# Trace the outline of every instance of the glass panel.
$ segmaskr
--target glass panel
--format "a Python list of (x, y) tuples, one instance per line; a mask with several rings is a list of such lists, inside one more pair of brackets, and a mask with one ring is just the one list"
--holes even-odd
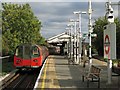
[(34, 46), (32, 48), (32, 57), (39, 57), (40, 55), (38, 47)]
[(21, 46), (17, 47), (15, 55), (18, 57), (22, 58), (23, 56), (23, 48), (24, 47)]
[(18, 57), (25, 59), (30, 59), (31, 58), (30, 55), (31, 55), (30, 50), (31, 49), (30, 45), (23, 45), (25, 46), (21, 46), (17, 47), (15, 55)]

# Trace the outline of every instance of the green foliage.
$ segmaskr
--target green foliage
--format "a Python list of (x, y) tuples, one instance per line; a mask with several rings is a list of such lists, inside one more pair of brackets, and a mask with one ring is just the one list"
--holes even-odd
[(2, 3), (3, 10), (2, 13), (2, 48), (3, 50), (7, 50), (11, 52), (13, 52), (13, 51), (16, 47), (18, 45), (22, 43), (26, 43), (41, 44), (41, 42), (44, 43), (41, 38), (43, 37), (40, 35), (41, 23), (37, 18), (38, 17), (35, 17), (33, 12), (32, 11), (30, 6), (28, 5), (30, 4), (25, 4), (21, 5), (15, 4)]
[[(103, 56), (104, 52), (103, 54), (104, 50), (103, 45), (103, 34), (104, 26), (107, 25), (107, 20), (104, 18), (98, 18), (97, 21), (96, 19), (94, 24), (96, 24), (94, 26), (93, 33), (96, 33), (97, 35), (97, 37), (92, 40), (93, 44), (93, 45), (97, 50), (99, 55), (102, 56)], [(119, 48), (120, 44), (120, 38), (119, 40), (120, 36), (120, 23), (118, 19), (116, 17), (115, 21), (116, 25), (116, 39), (117, 43), (116, 41), (117, 47), (117, 56), (120, 56), (120, 51), (119, 53), (120, 50), (120, 46)]]
[(94, 41), (93, 45), (93, 47), (94, 45), (97, 50), (99, 55), (103, 55), (103, 33), (104, 27), (107, 23), (106, 19), (104, 18), (98, 18), (97, 21), (96, 19), (94, 24), (96, 24), (94, 26), (93, 33), (97, 34), (97, 37), (93, 39), (93, 43)]
[(117, 57), (120, 58), (120, 51), (119, 53), (120, 49), (120, 21), (117, 19), (115, 20), (116, 24), (116, 43), (117, 53)]

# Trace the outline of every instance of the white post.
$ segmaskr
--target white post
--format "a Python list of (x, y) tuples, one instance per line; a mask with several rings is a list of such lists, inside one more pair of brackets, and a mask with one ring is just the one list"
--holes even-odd
[(112, 60), (110, 59), (108, 59), (108, 84), (111, 84), (112, 76)]
[[(71, 47), (70, 43), (71, 45), (70, 39), (69, 37), (68, 43), (69, 41), (68, 45), (69, 43), (69, 48), (68, 53), (69, 51), (69, 57), (68, 58), (69, 60), (71, 56), (70, 55), (71, 55), (70, 52), (71, 54), (70, 47), (71, 49), (70, 45)], [(70, 36), (70, 29), (69, 27), (69, 31), (68, 35)]]
[(92, 60), (91, 49), (91, 38), (92, 28), (92, 24), (91, 20), (92, 12), (91, 4), (91, 0), (89, 0), (89, 7), (88, 11), (89, 17), (89, 23), (88, 27), (89, 31), (89, 64), (90, 68), (92, 64)]
[(70, 32), (70, 39), (71, 43), (70, 46), (71, 44), (70, 49), (71, 49), (70, 52), (71, 50), (71, 55), (70, 59), (72, 59), (73, 52), (73, 48), (72, 35), (72, 31), (73, 27), (72, 29), (73, 25), (71, 25)]
[(71, 55), (71, 60), (72, 58), (74, 62), (72, 63), (75, 63), (75, 53), (74, 51), (75, 47), (74, 49), (75, 40), (75, 36), (74, 38), (75, 34), (75, 31), (72, 31), (75, 29), (72, 27), (75, 27), (75, 20), (71, 19), (68, 21), (73, 22), (71, 25), (71, 52), (72, 50)]
[(82, 39), (81, 41), (82, 37), (81, 26), (81, 14), (86, 14), (86, 12), (77, 11), (77, 13), (75, 10), (74, 14), (78, 14), (78, 22), (79, 22), (78, 26), (77, 39), (77, 63), (81, 63), (81, 59), (82, 47)]
[(81, 59), (82, 47), (82, 38), (81, 25), (81, 13), (79, 16), (79, 31), (80, 29), (79, 38), (79, 63), (81, 63)]
[(76, 65), (76, 21), (73, 23), (75, 23), (74, 28), (75, 31), (74, 36), (74, 60)]

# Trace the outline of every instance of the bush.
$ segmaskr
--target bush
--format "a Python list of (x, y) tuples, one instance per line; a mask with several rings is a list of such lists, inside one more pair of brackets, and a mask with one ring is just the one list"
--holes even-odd
[(3, 49), (2, 52), (2, 56), (7, 56), (8, 54), (8, 50), (7, 49)]
[(112, 60), (112, 62), (113, 66), (118, 67), (118, 60), (116, 59), (114, 60)]

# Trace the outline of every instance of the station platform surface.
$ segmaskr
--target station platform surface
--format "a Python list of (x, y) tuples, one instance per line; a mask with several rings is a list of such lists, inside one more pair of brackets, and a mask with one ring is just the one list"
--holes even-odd
[[(78, 90), (83, 89), (83, 90), (87, 89), (88, 90), (87, 85), (87, 81), (82, 82), (82, 74), (83, 70), (89, 70), (89, 67), (87, 63), (85, 68), (83, 68), (82, 64), (78, 65), (74, 65), (70, 64), (69, 66), (68, 61), (68, 59), (63, 56), (52, 55), (50, 56), (49, 56), (47, 60), (44, 68), (40, 79), (39, 78), (39, 82), (37, 88), (41, 89), (42, 87), (42, 90), (47, 89), (69, 89)], [(91, 59), (93, 60), (93, 64), (101, 68), (102, 70), (100, 76), (101, 80), (100, 78), (100, 89), (105, 90), (107, 89), (112, 90), (120, 90), (120, 76), (112, 76), (112, 83), (110, 84), (107, 83), (108, 80), (107, 75), (107, 63), (96, 59)], [(98, 90), (98, 86), (97, 88), (98, 83), (94, 82), (90, 82), (89, 86), (89, 90), (91, 88), (92, 90), (94, 89)]]

